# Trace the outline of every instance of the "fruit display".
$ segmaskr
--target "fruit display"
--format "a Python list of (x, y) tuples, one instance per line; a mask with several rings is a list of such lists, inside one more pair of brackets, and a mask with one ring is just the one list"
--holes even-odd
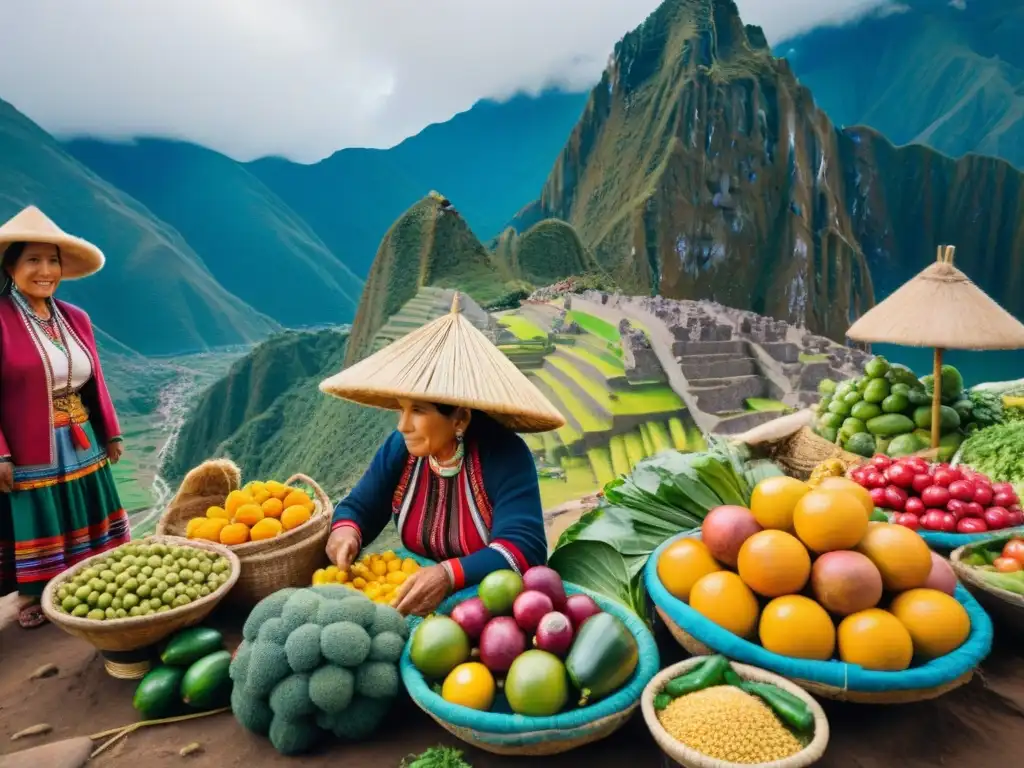
[(347, 569), (340, 569), (334, 565), (318, 569), (313, 573), (312, 585), (337, 584), (362, 593), (375, 602), (382, 603), (391, 603), (398, 588), (405, 582), (408, 577), (420, 569), (420, 565), (412, 558), (400, 558), (392, 549), (381, 553), (366, 554)]
[(276, 481), (251, 481), (240, 489), (232, 491), (226, 497), (222, 506), (209, 506), (204, 517), (197, 517), (188, 521), (185, 534), (187, 538), (207, 540), (231, 546), (274, 538), (307, 522), (315, 509), (315, 503), (306, 491), (288, 486)]
[(1019, 595), (1024, 595), (1024, 536), (1014, 536), (1009, 538), (1001, 538), (982, 542), (966, 549), (959, 562), (971, 568), (985, 584)]
[(659, 723), (670, 736), (691, 749), (718, 760), (742, 764), (760, 764), (783, 760), (803, 750), (814, 733), (814, 716), (807, 703), (797, 696), (773, 684), (743, 680), (724, 656), (715, 654), (694, 668), (670, 680), (654, 698), (654, 706)]
[(640, 659), (636, 638), (619, 618), (604, 611), (585, 593), (568, 594), (558, 573), (545, 566), (535, 566), (521, 576), (510, 570), (493, 571), (480, 583), (477, 596), (459, 602), (448, 616), (434, 615), (427, 618), (416, 628), (410, 643), (410, 660), (444, 700), (479, 711), (508, 712), (526, 716), (548, 716), (606, 698), (631, 680)]
[(851, 463), (839, 458), (830, 458), (821, 462), (814, 467), (806, 484), (811, 488), (815, 488), (824, 480), (829, 477), (844, 477), (853, 466)]
[(133, 699), (133, 705), (143, 719), (155, 719), (224, 707), (229, 703), (232, 687), (229, 675), (230, 653), (225, 649), (222, 634), (213, 628), (199, 626), (185, 629), (172, 636), (167, 642), (160, 656), (162, 663), (149, 671), (138, 684)]
[(397, 666), (409, 632), (404, 618), (392, 607), (371, 602), (365, 595), (333, 584), (297, 589), (281, 589), (254, 606), (243, 627), (243, 640), (230, 664), (229, 673), (234, 685), (230, 701), (235, 717), (248, 730), (267, 737), (278, 752), (287, 755), (303, 754), (328, 735), (356, 741), (370, 736), (384, 720), (402, 686)]
[[(867, 457), (879, 452), (898, 458), (931, 448), (932, 396), (931, 375), (919, 379), (908, 367), (891, 363), (878, 355), (867, 362), (863, 376), (838, 383), (826, 379), (818, 386), (823, 398), (818, 404), (814, 431), (827, 440), (838, 444), (848, 452)], [(942, 366), (939, 459), (945, 461), (951, 459), (967, 434), (993, 423), (986, 394), (972, 395), (965, 390), (962, 376), (954, 366)], [(977, 406), (978, 418), (973, 415)]]
[(209, 550), (183, 545), (129, 543), (118, 547), (92, 562), (60, 585), (55, 592), (54, 605), (58, 611), (76, 617), (99, 621), (145, 616), (184, 606), (213, 592), (229, 580), (231, 565), (225, 557)]
[(924, 660), (947, 654), (965, 642), (971, 630), (967, 611), (952, 595), (957, 583), (947, 563), (936, 558), (918, 533), (900, 525), (869, 521), (873, 506), (871, 494), (851, 479), (828, 476), (815, 489), (791, 477), (769, 477), (755, 487), (749, 510), (726, 506), (707, 515), (700, 537), (682, 535), (660, 552), (655, 567), (659, 582), (670, 594), (722, 628), (781, 656), (820, 661), (838, 659), (871, 670), (897, 671), (909, 668), (913, 658)]
[(865, 465), (850, 471), (850, 478), (869, 491), (873, 505), (892, 513), (891, 522), (913, 529), (948, 533), (975, 534), (1024, 525), (1024, 517), (1017, 494), (1009, 483), (994, 483), (985, 475), (965, 467), (952, 467), (944, 463), (930, 463), (919, 457), (909, 457), (895, 460), (878, 453)]

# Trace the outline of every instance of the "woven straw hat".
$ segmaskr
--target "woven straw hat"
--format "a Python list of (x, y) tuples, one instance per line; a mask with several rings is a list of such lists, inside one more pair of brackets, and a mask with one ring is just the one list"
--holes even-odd
[(1003, 350), (1024, 348), (1024, 325), (1005, 310), (953, 265), (954, 246), (939, 246), (937, 260), (857, 320), (847, 331), (847, 336), (855, 341), (899, 344), (907, 346), (968, 350)]
[(28, 206), (0, 227), (0, 254), (12, 243), (21, 242), (53, 244), (60, 249), (62, 269), (62, 279), (73, 279), (85, 277), (98, 271), (104, 266), (105, 258), (100, 249), (85, 240), (66, 233), (39, 209), (35, 206)]
[(402, 337), (379, 351), (322, 382), (318, 388), (325, 393), (360, 404), (394, 410), (399, 410), (398, 399), (404, 399), (467, 407), (484, 412), (507, 427), (518, 432), (545, 432), (565, 426), (565, 419), (549, 401), (504, 354), (461, 314), (456, 292), (451, 312)]

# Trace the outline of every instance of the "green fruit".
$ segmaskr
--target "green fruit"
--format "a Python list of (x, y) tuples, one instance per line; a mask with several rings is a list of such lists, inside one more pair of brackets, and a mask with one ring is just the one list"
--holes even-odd
[(884, 379), (871, 379), (866, 387), (864, 391), (863, 399), (870, 403), (882, 403), (890, 394), (890, 386), (888, 381)]
[(845, 419), (840, 429), (840, 434), (848, 437), (849, 436), (866, 431), (865, 423), (859, 419), (855, 418), (851, 416)]
[(939, 460), (945, 462), (951, 460), (959, 448), (964, 439), (964, 435), (957, 430), (941, 436), (939, 441), (938, 456)]
[(459, 664), (468, 660), (470, 655), (470, 645), (468, 637), (458, 623), (446, 616), (430, 616), (424, 620), (414, 632), (410, 647), (410, 658), (413, 664), (427, 679), (442, 679)]
[(639, 660), (639, 649), (635, 638), (622, 621), (610, 613), (602, 612), (592, 616), (582, 625), (577, 633), (566, 661), (566, 668), (572, 683), (581, 695), (579, 706), (585, 706), (604, 697), (618, 689), (633, 675)]
[(844, 418), (842, 415), (833, 413), (825, 413), (819, 418), (818, 422), (820, 426), (836, 429), (840, 428), (844, 422)]
[(892, 364), (888, 373), (886, 374), (886, 378), (892, 383), (894, 387), (898, 384), (907, 386), (911, 388), (919, 386), (919, 382), (912, 370), (905, 366), (900, 364)]
[(862, 399), (862, 394), (858, 391), (847, 393), (847, 394), (843, 396), (842, 400), (849, 405), (852, 406), (861, 401)]
[(842, 399), (835, 399), (829, 404), (828, 411), (845, 417), (850, 414), (851, 409), (851, 405)]
[(913, 386), (907, 394), (908, 399), (911, 405), (916, 406), (920, 406), (929, 405), (932, 400), (932, 396), (927, 393), (921, 386), (914, 388)]
[(850, 452), (862, 456), (868, 457), (872, 456), (876, 448), (876, 443), (875, 439), (872, 435), (865, 432), (859, 432), (848, 437), (843, 447)]
[(864, 422), (882, 414), (882, 409), (876, 404), (862, 401), (854, 405), (850, 413), (851, 416)]
[(891, 385), (890, 390), (892, 394), (899, 394), (908, 395), (911, 390), (911, 386), (905, 383), (899, 382)]
[(523, 580), (515, 571), (505, 569), (492, 572), (485, 577), (481, 582), (478, 589), (478, 595), (491, 616), (508, 615), (511, 611), (514, 600), (523, 590)]
[(74, 596), (69, 596), (64, 598), (61, 602), (61, 606), (64, 610), (68, 612), (72, 612), (81, 602)]
[(889, 437), (914, 431), (914, 422), (909, 418), (901, 414), (886, 414), (871, 419), (866, 423), (866, 427), (869, 432), (874, 435), (880, 435)]
[(958, 369), (951, 365), (943, 365), (941, 369), (941, 397), (955, 398), (960, 396), (964, 389), (964, 383), (963, 378)]
[(881, 356), (877, 356), (866, 363), (864, 370), (866, 375), (872, 378), (880, 378), (885, 376), (890, 370), (890, 366), (887, 360)]
[(86, 618), (93, 620), (101, 621), (106, 619), (106, 615), (104, 611), (98, 608), (93, 609), (88, 611)]
[[(940, 432), (944, 433), (958, 429), (961, 423), (960, 415), (955, 409), (949, 406), (943, 405), (940, 408)], [(914, 422), (917, 427), (923, 429), (931, 429), (932, 423), (932, 414), (930, 406), (922, 406), (915, 409), (913, 417)]]
[(505, 678), (504, 691), (510, 707), (514, 713), (525, 716), (544, 717), (556, 714), (565, 707), (569, 696), (569, 685), (565, 666), (557, 656), (543, 650), (528, 650), (515, 658)]
[(181, 682), (185, 674), (185, 669), (165, 666), (157, 666), (147, 673), (138, 684), (133, 700), (133, 707), (146, 719), (156, 719), (169, 716), (178, 710), (181, 704), (180, 693)]
[(825, 395), (830, 395), (835, 393), (837, 385), (835, 381), (826, 378), (821, 380), (818, 385), (818, 393)]
[(75, 617), (83, 618), (88, 616), (90, 610), (88, 605), (84, 603), (80, 603), (71, 611), (71, 615)]
[(927, 445), (923, 445), (915, 433), (899, 435), (891, 440), (888, 449), (888, 455), (896, 458), (911, 455), (927, 447)]
[(226, 650), (220, 650), (202, 657), (189, 666), (182, 679), (180, 688), (181, 698), (184, 703), (193, 708), (203, 710), (226, 706), (230, 698), (232, 683), (229, 676), (229, 668), (232, 654)]
[(906, 394), (894, 393), (884, 399), (881, 404), (882, 411), (889, 413), (901, 413), (905, 411), (910, 407), (909, 399)]
[(825, 427), (820, 429), (818, 433), (821, 437), (829, 442), (834, 443), (838, 436), (838, 431), (834, 428)]

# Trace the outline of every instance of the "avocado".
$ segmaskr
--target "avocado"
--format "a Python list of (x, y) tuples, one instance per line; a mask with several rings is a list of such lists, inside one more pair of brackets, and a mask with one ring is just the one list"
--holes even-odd
[(850, 411), (851, 416), (864, 422), (882, 414), (882, 409), (878, 404), (862, 401), (855, 404)]
[[(943, 405), (940, 408), (940, 432), (945, 433), (960, 428), (961, 420), (959, 413), (953, 408), (949, 406)], [(925, 429), (931, 429), (932, 423), (932, 415), (931, 406), (921, 406), (915, 409), (913, 416), (913, 421), (918, 428)]]
[(922, 445), (917, 436), (913, 433), (899, 435), (892, 439), (888, 448), (888, 455), (895, 457), (901, 457), (911, 455), (927, 447), (927, 445)]
[(909, 399), (906, 394), (894, 393), (885, 398), (881, 404), (881, 410), (887, 413), (902, 413), (910, 407)]
[(864, 390), (863, 397), (864, 400), (871, 403), (882, 403), (890, 394), (890, 386), (887, 380), (883, 379), (872, 379)]
[(912, 432), (915, 425), (911, 419), (901, 414), (887, 414), (873, 418), (866, 423), (866, 427), (869, 432), (874, 435), (879, 435), (890, 437), (901, 434)]
[(872, 378), (880, 378), (886, 376), (890, 369), (890, 365), (884, 357), (880, 356), (876, 356), (867, 362), (864, 368), (865, 375)]

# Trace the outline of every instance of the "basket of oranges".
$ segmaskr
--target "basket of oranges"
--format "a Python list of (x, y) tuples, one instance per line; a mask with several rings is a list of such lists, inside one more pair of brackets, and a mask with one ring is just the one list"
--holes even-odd
[(313, 572), (326, 561), (325, 546), (330, 531), (331, 507), (329, 498), (317, 483), (305, 475), (297, 474), (285, 481), (251, 481), (242, 486), (240, 469), (231, 460), (215, 459), (203, 463), (189, 472), (158, 524), (156, 533), (216, 542), (229, 547), (241, 563), (240, 577), (226, 600), (234, 604), (253, 605), (280, 588), (308, 586)]

